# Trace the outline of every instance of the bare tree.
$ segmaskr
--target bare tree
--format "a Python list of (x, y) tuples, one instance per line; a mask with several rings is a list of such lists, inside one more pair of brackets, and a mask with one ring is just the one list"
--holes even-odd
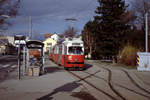
[(83, 31), (82, 32), (82, 38), (84, 42), (86, 53), (88, 53), (89, 51), (90, 55), (91, 55), (93, 51), (92, 52), (92, 47), (93, 47), (95, 40), (94, 42), (94, 38), (91, 34), (86, 27), (85, 27)]
[(85, 52), (86, 54), (90, 54), (90, 55), (93, 59), (94, 52), (95, 54), (97, 47), (96, 45), (97, 41), (96, 43), (97, 38), (94, 32), (92, 32), (92, 29), (96, 27), (95, 26), (94, 24), (96, 24), (91, 21), (88, 21), (85, 25), (83, 30), (82, 31), (82, 39), (84, 42)]
[(121, 19), (124, 23), (127, 23), (133, 26), (134, 26), (135, 23), (134, 22), (136, 19), (137, 18), (135, 10), (127, 10), (126, 12), (122, 14)]
[(63, 35), (65, 36), (63, 37), (75, 37), (78, 31), (76, 31), (78, 30), (73, 27), (70, 26), (65, 30)]
[(150, 12), (150, 0), (134, 0), (130, 1), (132, 5), (132, 7), (136, 12), (137, 18), (136, 22), (137, 20), (137, 24), (139, 24), (143, 26), (144, 28), (145, 22), (145, 14)]
[(19, 6), (20, 0), (0, 0), (0, 29), (6, 29), (8, 25), (12, 25), (10, 23), (6, 21), (7, 18), (1, 15), (3, 15), (12, 16), (10, 17), (15, 16), (16, 16), (18, 12), (18, 8)]

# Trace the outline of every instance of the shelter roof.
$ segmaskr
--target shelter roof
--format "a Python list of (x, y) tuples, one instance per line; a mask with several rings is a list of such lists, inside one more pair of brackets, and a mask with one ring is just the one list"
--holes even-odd
[(40, 42), (42, 41), (34, 40), (30, 40), (32, 41), (27, 41), (26, 44), (27, 48), (43, 48), (44, 47), (44, 43)]

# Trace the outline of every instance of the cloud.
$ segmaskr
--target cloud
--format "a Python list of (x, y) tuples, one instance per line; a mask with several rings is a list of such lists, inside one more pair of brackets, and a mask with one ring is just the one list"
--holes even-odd
[[(64, 14), (67, 18), (67, 16), (71, 16), (71, 15), (73, 16), (81, 12), (95, 9), (95, 5), (97, 1), (95, 0), (23, 0), (21, 3), (20, 15), (21, 14), (27, 16), (37, 17), (44, 16), (51, 16), (51, 18), (57, 17), (60, 18), (59, 16), (64, 16)], [(91, 5), (93, 6), (90, 6)]]
[(81, 30), (86, 22), (92, 18), (94, 14), (94, 10), (96, 9), (98, 2), (97, 4), (97, 0), (21, 0), (21, 3), (19, 11), (19, 15), (15, 18), (8, 19), (13, 23), (14, 26), (9, 29), (14, 30), (26, 30), (26, 33), (29, 29), (29, 16), (32, 16), (33, 23), (33, 27), (34, 31), (41, 32), (51, 32), (49, 33), (55, 32), (62, 33), (64, 30), (71, 22), (66, 22), (65, 19), (68, 18), (75, 18), (79, 20), (76, 22), (75, 23), (76, 27)]

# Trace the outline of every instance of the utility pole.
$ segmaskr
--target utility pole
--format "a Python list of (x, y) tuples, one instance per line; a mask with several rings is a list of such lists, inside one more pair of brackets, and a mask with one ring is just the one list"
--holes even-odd
[(29, 16), (29, 38), (31, 41), (32, 37), (32, 18), (33, 17)]
[(148, 52), (148, 12), (146, 12), (145, 17), (145, 27), (146, 25), (145, 33), (146, 37), (145, 35), (145, 41), (146, 43), (145, 44), (146, 52)]

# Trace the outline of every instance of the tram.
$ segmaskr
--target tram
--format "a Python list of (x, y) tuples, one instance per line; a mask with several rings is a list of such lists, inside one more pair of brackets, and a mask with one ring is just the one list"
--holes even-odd
[(72, 68), (76, 68), (83, 69), (84, 67), (84, 49), (83, 40), (82, 42), (81, 38), (75, 38), (71, 39), (67, 38), (65, 40), (60, 42), (56, 45), (50, 49), (50, 51), (49, 58), (55, 62), (55, 63), (59, 65), (64, 66), (65, 69)]

